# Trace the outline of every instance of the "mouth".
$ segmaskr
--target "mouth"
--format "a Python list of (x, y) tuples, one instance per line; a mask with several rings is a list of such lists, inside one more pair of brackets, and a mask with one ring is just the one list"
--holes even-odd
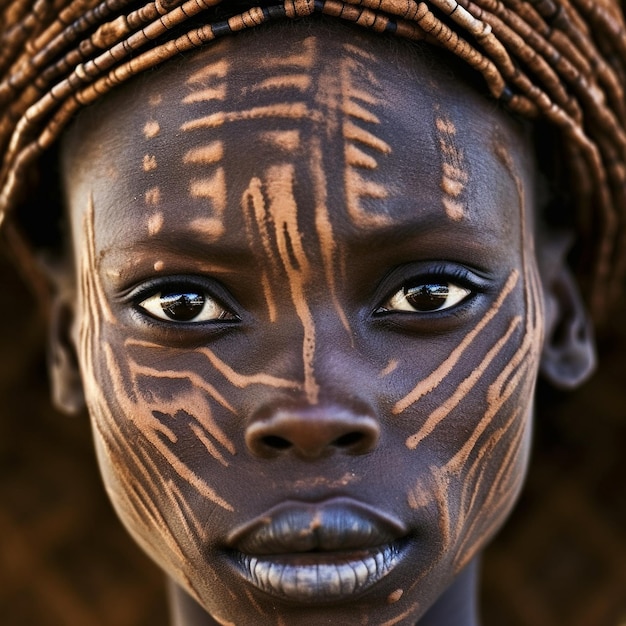
[(405, 526), (394, 518), (368, 505), (346, 498), (336, 498), (319, 503), (285, 502), (237, 528), (229, 534), (227, 541), (236, 570), (248, 582), (263, 592), (279, 598), (301, 602), (337, 601), (362, 593), (386, 577), (402, 559), (407, 543)]

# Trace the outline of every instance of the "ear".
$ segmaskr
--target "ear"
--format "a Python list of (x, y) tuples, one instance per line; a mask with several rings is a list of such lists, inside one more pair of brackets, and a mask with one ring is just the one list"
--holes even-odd
[(540, 365), (540, 374), (555, 387), (566, 390), (575, 388), (587, 380), (596, 368), (596, 348), (592, 325), (576, 283), (566, 263), (566, 256), (572, 240), (568, 237), (556, 238), (544, 245), (540, 263), (544, 292), (546, 327)]
[(56, 408), (69, 415), (77, 415), (85, 411), (85, 400), (76, 347), (76, 297), (71, 268), (64, 266), (56, 266), (46, 263), (45, 270), (54, 285), (54, 291), (51, 301), (48, 330), (48, 368), (51, 387), (52, 401)]

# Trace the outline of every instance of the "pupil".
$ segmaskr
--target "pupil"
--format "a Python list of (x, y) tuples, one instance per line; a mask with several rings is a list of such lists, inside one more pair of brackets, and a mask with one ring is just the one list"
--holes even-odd
[(429, 285), (424, 285), (408, 290), (406, 294), (407, 299), (412, 306), (421, 311), (433, 311), (442, 307), (445, 303), (449, 294), (448, 286), (445, 284), (431, 284)]
[(174, 321), (190, 321), (200, 313), (205, 303), (205, 299), (202, 294), (190, 292), (191, 293), (178, 293), (161, 295), (161, 306), (165, 314)]

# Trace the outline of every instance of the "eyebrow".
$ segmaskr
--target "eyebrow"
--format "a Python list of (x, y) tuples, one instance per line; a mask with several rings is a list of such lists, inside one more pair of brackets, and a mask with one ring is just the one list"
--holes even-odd
[[(413, 246), (419, 246), (419, 256), (423, 258), (430, 257), (445, 257), (449, 260), (458, 260), (472, 265), (474, 269), (488, 271), (489, 267), (485, 260), (495, 252), (501, 253), (505, 251), (493, 245), (487, 245), (488, 240), (500, 242), (500, 238), (489, 238), (479, 236), (485, 231), (484, 224), (479, 229), (477, 223), (470, 220), (462, 221), (453, 221), (438, 207), (434, 209), (425, 211), (423, 215), (413, 220), (393, 223), (370, 229), (353, 241), (348, 241), (347, 246), (353, 254), (369, 254), (373, 250), (387, 250), (391, 252), (404, 253)], [(440, 254), (440, 250), (444, 244), (446, 248), (445, 256)]]
[[(420, 238), (428, 238), (434, 235), (446, 233), (452, 230), (456, 232), (462, 231), (466, 225), (468, 235), (476, 235), (472, 223), (464, 224), (450, 220), (438, 205), (430, 207), (416, 207), (413, 216), (408, 219), (394, 219), (388, 223), (377, 225), (373, 227), (363, 227), (359, 236), (355, 238), (358, 245), (370, 248), (383, 247), (391, 241), (397, 241), (412, 240)], [(360, 229), (357, 224), (355, 230)]]
[(101, 253), (101, 258), (103, 265), (107, 265), (109, 259), (124, 255), (128, 260), (119, 263), (122, 270), (137, 265), (137, 256), (143, 253), (149, 254), (151, 260), (160, 255), (166, 255), (203, 263), (209, 263), (214, 271), (228, 271), (235, 265), (244, 266), (258, 262), (249, 247), (235, 247), (225, 242), (209, 242), (200, 239), (197, 232), (184, 229), (176, 229), (143, 238), (138, 238), (126, 243), (110, 245), (103, 249)]
[[(225, 238), (217, 241), (207, 241), (196, 231), (182, 227), (160, 232), (152, 236), (140, 237), (126, 243), (114, 244), (102, 249), (101, 260), (106, 267), (112, 262), (122, 271), (137, 266), (137, 256), (146, 253), (152, 261), (161, 254), (207, 265), (212, 272), (227, 273), (237, 267), (257, 266), (258, 258), (246, 240), (235, 246)], [(443, 237), (450, 237), (450, 248), (453, 240), (464, 257), (475, 258), (476, 265), (480, 267), (486, 254), (485, 241), (477, 235), (476, 224), (453, 222), (437, 207), (421, 211), (416, 209), (414, 219), (402, 221), (397, 220), (385, 225), (363, 228), (359, 233), (359, 226), (352, 226), (354, 236), (347, 235), (340, 243), (354, 253), (368, 253), (401, 248), (413, 242), (419, 242), (423, 250), (433, 249), (440, 246)], [(124, 258), (117, 262), (109, 260), (120, 256)]]

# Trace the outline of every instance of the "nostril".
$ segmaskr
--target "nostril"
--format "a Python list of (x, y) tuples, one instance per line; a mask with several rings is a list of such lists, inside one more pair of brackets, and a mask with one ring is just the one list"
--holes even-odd
[(261, 442), (266, 446), (278, 450), (283, 450), (291, 447), (292, 443), (286, 439), (279, 436), (268, 435), (261, 438)]
[(380, 433), (380, 428), (377, 420), (365, 411), (356, 411), (334, 406), (320, 407), (281, 407), (257, 413), (246, 428), (245, 439), (248, 449), (255, 455), (261, 458), (275, 458), (284, 454), (293, 454), (301, 458), (310, 459), (325, 457), (337, 453), (351, 455), (365, 454), (375, 449)]
[(362, 441), (365, 436), (363, 433), (354, 431), (343, 435), (334, 440), (332, 444), (340, 448), (348, 448), (356, 445)]

